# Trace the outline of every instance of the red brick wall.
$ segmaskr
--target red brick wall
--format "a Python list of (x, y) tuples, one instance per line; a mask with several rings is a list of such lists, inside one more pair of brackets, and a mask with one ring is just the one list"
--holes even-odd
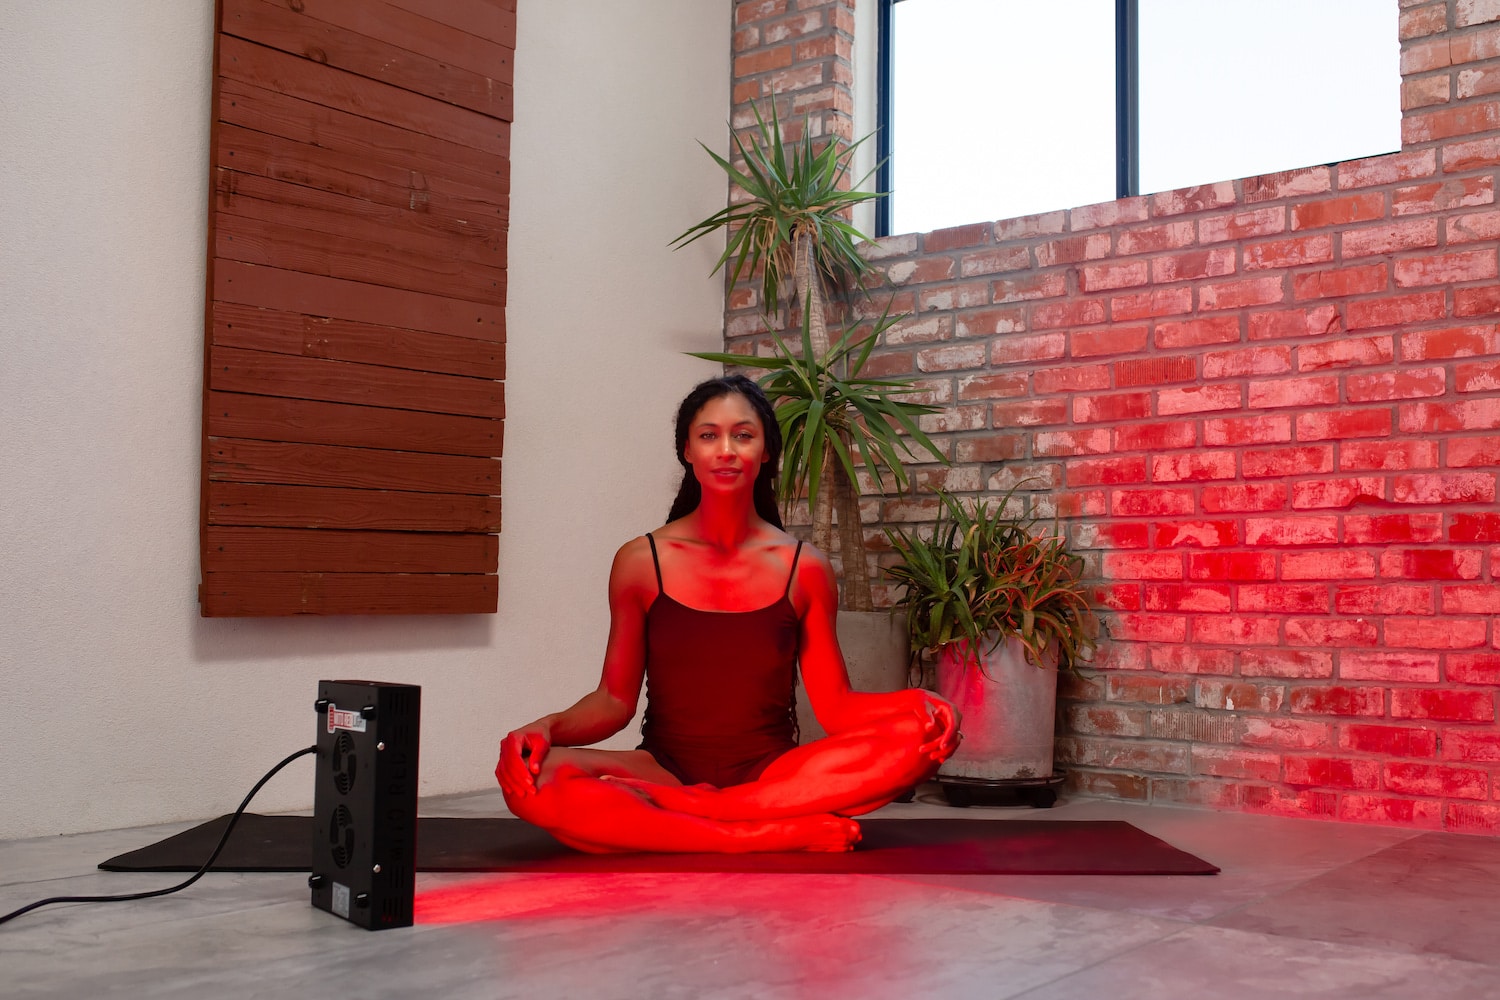
[[(910, 317), (888, 335), (874, 362), (881, 372), (915, 375), (942, 412), (926, 419), (954, 465), (922, 469), (921, 482), (989, 496), (1035, 476), (1034, 505), (1061, 515), (1090, 564), (1107, 633), (1094, 667), (1065, 682), (1060, 757), (1081, 793), (1474, 832), (1500, 833), (1500, 626), (1500, 508), (1495, 501), (1500, 460), (1500, 211), (1493, 202), (1500, 156), (1500, 0), (1402, 1), (1403, 151), (1389, 155), (883, 240), (872, 249)], [(744, 125), (749, 101), (774, 93), (815, 114), (814, 129), (850, 135), (853, 0), (743, 0), (735, 5), (735, 124)], [(753, 294), (734, 289), (725, 322), (731, 351), (763, 348)], [(867, 500), (868, 512), (894, 522), (930, 518), (933, 503), (918, 493)]]

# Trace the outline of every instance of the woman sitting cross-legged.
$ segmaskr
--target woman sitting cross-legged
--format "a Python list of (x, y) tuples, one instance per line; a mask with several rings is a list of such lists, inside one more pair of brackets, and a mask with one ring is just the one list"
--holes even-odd
[[(772, 491), (782, 444), (772, 408), (755, 382), (734, 375), (701, 383), (684, 401), (677, 417), (676, 450), (686, 472), (666, 526), (625, 544), (615, 556), (608, 583), (611, 623), (600, 684), (570, 708), (516, 729), (503, 739), (496, 773), (511, 811), (582, 851), (730, 852), (851, 849), (861, 835), (853, 817), (884, 805), (931, 774), (955, 749), (959, 735), (953, 706), (928, 691), (913, 689), (881, 694), (852, 692), (835, 633), (837, 586), (826, 557), (783, 531)], [(827, 737), (799, 746), (796, 741), (794, 681), (799, 664), (805, 689)], [(644, 680), (647, 698), (641, 746), (633, 751), (583, 749), (624, 729), (634, 715)]]

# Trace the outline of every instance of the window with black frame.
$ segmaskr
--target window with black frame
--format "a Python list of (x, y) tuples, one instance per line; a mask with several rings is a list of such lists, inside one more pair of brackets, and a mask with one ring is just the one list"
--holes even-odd
[(1392, 152), (1400, 148), (1400, 72), (1397, 4), (1358, 0), (1076, 0), (1045, 4), (1003, 0), (880, 0), (881, 186), (893, 194), (879, 205), (878, 233), (918, 232)]

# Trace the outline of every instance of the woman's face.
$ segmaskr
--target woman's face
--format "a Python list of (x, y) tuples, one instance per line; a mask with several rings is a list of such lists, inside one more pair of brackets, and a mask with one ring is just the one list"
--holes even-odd
[(738, 393), (731, 393), (711, 400), (700, 409), (690, 425), (683, 454), (704, 491), (729, 492), (752, 489), (761, 467), (768, 460), (763, 424), (747, 399)]

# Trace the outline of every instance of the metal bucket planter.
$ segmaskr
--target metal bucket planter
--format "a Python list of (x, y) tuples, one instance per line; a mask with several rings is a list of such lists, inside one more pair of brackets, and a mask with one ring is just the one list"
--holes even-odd
[(965, 806), (978, 802), (1023, 801), (1035, 806), (1051, 807), (1062, 778), (1053, 771), (1057, 671), (1054, 665), (1038, 666), (1026, 661), (1022, 644), (1010, 636), (990, 651), (994, 635), (986, 635), (980, 652), (984, 670), (963, 659), (961, 646), (946, 647), (934, 666), (937, 691), (961, 712), (964, 738), (956, 752), (941, 766), (936, 779), (951, 805)]

